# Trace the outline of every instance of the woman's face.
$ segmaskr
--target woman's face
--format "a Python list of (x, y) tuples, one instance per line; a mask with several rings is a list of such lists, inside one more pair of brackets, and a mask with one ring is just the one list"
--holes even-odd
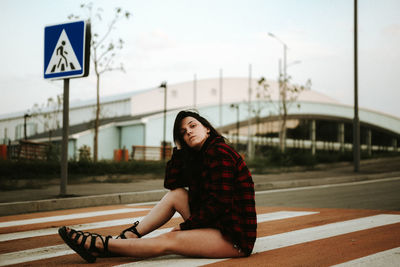
[(197, 150), (200, 150), (202, 146), (208, 137), (209, 135), (210, 130), (201, 124), (198, 120), (194, 118), (189, 116), (184, 118), (181, 123), (181, 133), (186, 144), (190, 147)]

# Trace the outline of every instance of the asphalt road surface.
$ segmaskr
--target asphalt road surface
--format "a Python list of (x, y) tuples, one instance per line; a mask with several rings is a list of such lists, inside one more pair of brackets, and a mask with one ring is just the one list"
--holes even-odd
[(315, 186), (300, 188), (295, 188), (276, 190), (261, 191), (256, 193), (256, 202), (258, 206), (277, 206), (296, 207), (319, 208), (373, 209), (378, 210), (393, 210), (400, 211), (400, 176), (393, 178), (388, 178), (379, 180), (340, 184), (333, 185)]

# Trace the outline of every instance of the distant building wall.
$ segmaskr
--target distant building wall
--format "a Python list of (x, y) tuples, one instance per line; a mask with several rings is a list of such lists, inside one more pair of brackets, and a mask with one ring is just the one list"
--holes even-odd
[(119, 148), (119, 131), (117, 127), (113, 126), (111, 127), (105, 127), (99, 131), (99, 143), (98, 148), (99, 146), (98, 155), (98, 159), (102, 160), (103, 159), (112, 159), (114, 154), (114, 150)]
[(121, 137), (121, 143), (119, 148), (123, 148), (128, 149), (131, 153), (132, 146), (144, 146), (145, 144), (145, 125), (143, 124), (139, 124), (135, 125), (132, 125), (120, 127)]
[[(18, 140), (24, 137), (23, 135), (24, 119), (24, 113), (21, 112), (15, 115), (7, 117), (8, 116), (1, 116), (4, 118), (0, 118), (0, 143), (3, 143), (4, 138), (10, 139), (11, 141)], [(27, 136), (29, 136), (47, 131), (50, 129), (57, 129), (57, 123), (61, 129), (62, 125), (62, 110), (57, 113), (51, 114), (51, 118), (44, 118), (44, 114), (40, 114), (27, 118)], [(91, 104), (86, 105), (82, 104), (75, 104), (70, 107), (69, 116), (69, 125), (74, 125), (91, 121), (95, 120), (96, 104)], [(101, 109), (100, 118), (109, 118), (130, 115), (131, 107), (130, 98), (120, 100), (111, 102), (101, 103)], [(47, 122), (49, 128), (45, 129), (45, 122)]]

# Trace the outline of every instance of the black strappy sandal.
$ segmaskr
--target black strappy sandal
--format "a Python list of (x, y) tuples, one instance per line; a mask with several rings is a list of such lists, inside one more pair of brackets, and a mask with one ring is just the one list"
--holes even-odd
[(122, 233), (116, 238), (119, 239), (127, 239), (127, 236), (126, 238), (125, 233), (129, 231), (130, 232), (131, 232), (137, 236), (139, 238), (143, 237), (142, 236), (137, 230), (136, 227), (139, 223), (139, 221), (136, 221), (132, 226), (122, 231)]
[[(59, 234), (66, 244), (85, 260), (90, 263), (95, 262), (97, 257), (111, 257), (114, 255), (108, 251), (108, 243), (111, 236), (106, 236), (104, 241), (102, 236), (95, 233), (84, 232), (71, 229), (67, 233), (67, 228), (64, 226), (58, 229)], [(98, 236), (103, 244), (103, 252), (95, 246), (96, 240)], [(86, 241), (88, 237), (91, 237), (90, 247), (87, 250), (84, 246)], [(82, 235), (82, 241), (78, 244), (77, 242)], [(98, 253), (98, 256), (95, 256), (91, 253)], [(75, 234), (74, 238), (71, 237)]]

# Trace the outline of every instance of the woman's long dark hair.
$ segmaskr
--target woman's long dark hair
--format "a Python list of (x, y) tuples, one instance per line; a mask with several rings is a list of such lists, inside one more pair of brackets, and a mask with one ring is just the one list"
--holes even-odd
[(215, 129), (208, 120), (201, 116), (195, 111), (186, 110), (184, 111), (180, 111), (177, 115), (174, 124), (173, 132), (173, 136), (175, 143), (180, 143), (182, 153), (184, 154), (183, 159), (183, 163), (182, 170), (184, 179), (195, 179), (200, 176), (201, 170), (201, 166), (200, 162), (201, 157), (201, 153), (198, 153), (194, 150), (188, 146), (184, 140), (183, 135), (181, 131), (182, 124), (182, 120), (187, 117), (192, 117), (199, 121), (202, 125), (210, 130), (210, 138), (214, 138), (221, 135)]
[(174, 124), (173, 133), (173, 137), (176, 144), (178, 141), (183, 150), (188, 150), (189, 148), (185, 141), (184, 142), (183, 136), (181, 132), (181, 124), (183, 119), (187, 117), (192, 117), (199, 121), (202, 125), (210, 130), (210, 137), (214, 137), (221, 136), (219, 132), (214, 128), (208, 120), (201, 116), (196, 112), (188, 110), (184, 110), (186, 111), (180, 111), (177, 115)]

